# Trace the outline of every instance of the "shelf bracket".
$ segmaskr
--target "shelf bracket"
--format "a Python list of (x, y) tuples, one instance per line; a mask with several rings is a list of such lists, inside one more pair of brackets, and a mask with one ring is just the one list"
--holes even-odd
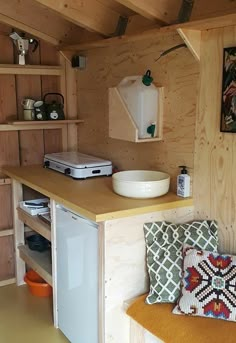
[(180, 27), (177, 31), (186, 44), (188, 48), (197, 61), (200, 61), (200, 55), (201, 37), (201, 32), (200, 30), (182, 29)]

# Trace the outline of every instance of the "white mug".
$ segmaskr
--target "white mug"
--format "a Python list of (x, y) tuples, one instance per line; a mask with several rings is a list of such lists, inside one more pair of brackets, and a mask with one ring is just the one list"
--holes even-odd
[(23, 99), (21, 103), (21, 105), (22, 105), (24, 109), (28, 109), (29, 110), (34, 108), (34, 106), (35, 100), (31, 99)]
[(23, 111), (24, 116), (24, 120), (29, 120), (27, 121), (31, 120), (34, 120), (35, 118), (34, 114), (34, 110), (32, 109), (24, 109), (24, 113)]

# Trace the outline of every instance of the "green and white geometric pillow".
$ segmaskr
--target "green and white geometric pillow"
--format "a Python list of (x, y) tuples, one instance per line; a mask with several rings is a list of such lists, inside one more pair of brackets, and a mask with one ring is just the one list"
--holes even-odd
[(218, 229), (216, 221), (194, 221), (190, 223), (179, 224), (175, 224), (163, 221), (144, 224), (144, 230), (146, 246), (147, 266), (150, 282), (150, 292), (146, 299), (146, 303), (150, 304), (166, 302), (173, 303), (177, 300), (180, 294), (180, 281), (182, 277), (182, 267), (183, 259), (182, 252), (183, 244), (187, 244), (194, 247), (210, 251), (217, 252), (218, 242)]

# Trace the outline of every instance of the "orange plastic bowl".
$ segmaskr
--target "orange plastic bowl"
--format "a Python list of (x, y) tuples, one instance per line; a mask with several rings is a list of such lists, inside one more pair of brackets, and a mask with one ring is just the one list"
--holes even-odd
[(26, 274), (25, 273), (24, 280), (28, 286), (30, 291), (32, 295), (40, 297), (48, 297), (52, 295), (52, 287), (42, 278), (33, 270), (29, 270)]

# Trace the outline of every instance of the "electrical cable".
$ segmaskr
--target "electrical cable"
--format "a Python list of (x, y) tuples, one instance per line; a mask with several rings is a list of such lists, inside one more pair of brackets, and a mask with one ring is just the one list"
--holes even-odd
[(166, 50), (160, 54), (160, 56), (154, 61), (156, 62), (162, 57), (177, 49), (184, 47), (187, 48), (187, 45), (184, 43), (177, 45), (167, 50)]

